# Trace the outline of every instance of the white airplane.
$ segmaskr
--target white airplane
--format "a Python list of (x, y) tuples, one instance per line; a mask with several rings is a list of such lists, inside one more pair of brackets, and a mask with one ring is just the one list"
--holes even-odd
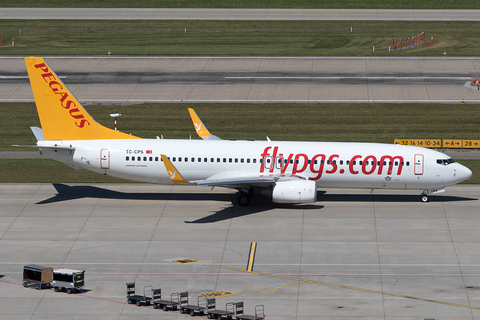
[(428, 194), (443, 192), (445, 187), (468, 179), (473, 172), (444, 154), (433, 150), (418, 147), (369, 143), (262, 141), (228, 141), (211, 134), (193, 110), (189, 110), (195, 129), (202, 140), (158, 139), (143, 139), (104, 127), (93, 119), (45, 62), (40, 57), (26, 57), (25, 61), (42, 128), (31, 127), (38, 141), (34, 146), (45, 156), (62, 162), (70, 166), (128, 180), (161, 184), (188, 184), (198, 186), (221, 186), (239, 190), (238, 203), (243, 206), (249, 205), (254, 189), (271, 196), (274, 203), (312, 203), (316, 201), (317, 188), (349, 188), (422, 190), (421, 201), (428, 202)]

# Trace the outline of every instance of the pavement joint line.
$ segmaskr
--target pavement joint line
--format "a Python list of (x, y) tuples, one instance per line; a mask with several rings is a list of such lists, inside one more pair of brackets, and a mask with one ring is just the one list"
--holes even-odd
[[(477, 310), (480, 310), (480, 307), (471, 306), (429, 299), (398, 294), (384, 292), (373, 290), (365, 289), (342, 285), (334, 284), (323, 282), (289, 277), (266, 273), (252, 271), (249, 273), (255, 273), (261, 275), (292, 280), (298, 281), (302, 281), (309, 284), (318, 284), (326, 286), (339, 288), (357, 291), (376, 294), (384, 295), (394, 297), (409, 299), (420, 301), (428, 302), (445, 305)], [(209, 264), (205, 264), (205, 266), (242, 272), (249, 272), (244, 270), (240, 269), (222, 266), (213, 265)]]

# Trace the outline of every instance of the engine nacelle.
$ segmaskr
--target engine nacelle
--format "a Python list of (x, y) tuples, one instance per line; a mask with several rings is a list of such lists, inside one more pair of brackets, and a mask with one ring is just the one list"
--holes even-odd
[(272, 195), (272, 201), (276, 203), (312, 203), (316, 202), (317, 190), (315, 181), (307, 180), (293, 180), (289, 181), (278, 182), (273, 186)]

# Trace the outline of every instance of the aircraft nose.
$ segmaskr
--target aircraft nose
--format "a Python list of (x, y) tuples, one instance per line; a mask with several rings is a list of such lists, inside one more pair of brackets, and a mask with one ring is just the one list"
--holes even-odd
[(464, 166), (459, 164), (459, 165), (456, 171), (457, 171), (457, 177), (458, 182), (466, 180), (472, 176), (472, 171), (468, 168)]

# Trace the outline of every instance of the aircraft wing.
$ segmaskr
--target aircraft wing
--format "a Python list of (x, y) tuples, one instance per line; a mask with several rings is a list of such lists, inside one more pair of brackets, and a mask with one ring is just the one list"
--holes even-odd
[(267, 187), (279, 181), (296, 180), (306, 180), (307, 178), (302, 176), (291, 174), (260, 174), (248, 176), (244, 176), (206, 179), (205, 180), (187, 181), (170, 161), (167, 156), (162, 154), (161, 157), (171, 181), (175, 184), (191, 184), (201, 186), (220, 186), (232, 188), (241, 188), (247, 186)]
[(222, 140), (222, 139), (210, 133), (198, 116), (192, 108), (188, 108), (191, 118), (197, 133), (202, 139), (207, 140)]

